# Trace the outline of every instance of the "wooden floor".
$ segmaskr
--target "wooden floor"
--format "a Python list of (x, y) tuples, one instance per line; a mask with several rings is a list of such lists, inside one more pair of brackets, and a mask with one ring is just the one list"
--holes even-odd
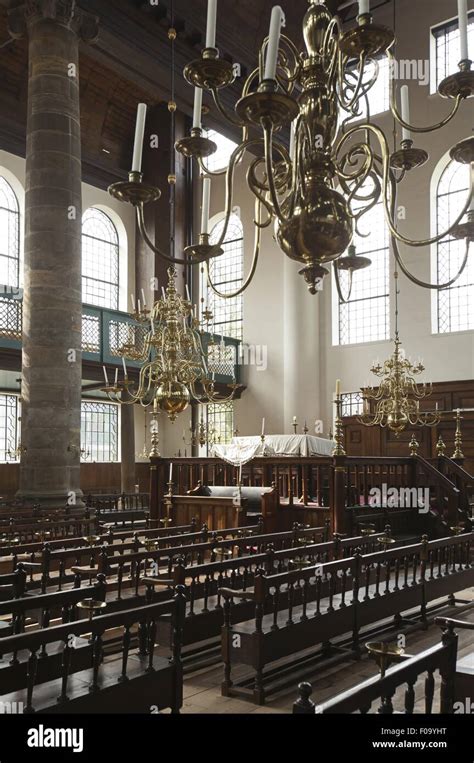
[[(296, 685), (290, 690), (270, 698), (265, 706), (261, 707), (239, 699), (222, 697), (220, 691), (220, 683), (222, 679), (222, 665), (209, 668), (205, 668), (185, 676), (183, 713), (199, 714), (246, 713), (261, 714), (291, 713), (293, 702), (296, 698)], [(365, 656), (359, 661), (347, 660), (329, 668), (320, 667), (315, 675), (306, 677), (313, 683), (313, 693), (312, 698), (315, 703), (320, 703), (378, 673), (377, 667), (373, 660)], [(440, 629), (432, 624), (427, 631), (418, 630), (406, 636), (406, 653), (417, 654), (440, 641)], [(474, 652), (474, 631), (460, 631), (458, 656), (459, 660)], [(415, 711), (423, 712), (423, 680), (416, 688), (416, 700)], [(461, 614), (461, 606), (457, 613), (449, 612), (450, 616), (474, 622), (474, 608)], [(472, 588), (457, 594), (459, 599), (474, 602), (474, 591)], [(394, 699), (394, 709), (403, 709), (403, 689)], [(248, 673), (248, 669), (234, 668), (233, 679)], [(436, 689), (436, 703), (439, 697)], [(442, 615), (448, 614), (443, 610)]]

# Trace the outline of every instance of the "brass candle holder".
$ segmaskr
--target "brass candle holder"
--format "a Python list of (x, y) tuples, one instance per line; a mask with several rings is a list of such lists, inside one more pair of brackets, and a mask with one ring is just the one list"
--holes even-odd
[(51, 532), (43, 530), (34, 533), (34, 537), (39, 541), (41, 542), (45, 542), (46, 540), (50, 539), (51, 536)]
[(151, 552), (159, 549), (159, 541), (155, 540), (146, 539), (142, 541), (142, 545), (145, 547), (148, 552)]
[(159, 520), (162, 525), (166, 528), (173, 522), (171, 518), (167, 515), (166, 517), (162, 518)]
[(373, 524), (366, 523), (360, 526), (359, 527), (359, 531), (361, 535), (366, 536), (374, 535), (376, 532), (375, 525)]
[(108, 191), (114, 198), (122, 202), (130, 203), (135, 207), (155, 201), (159, 199), (161, 195), (161, 191), (155, 186), (143, 182), (143, 172), (129, 172), (129, 177), (127, 181), (120, 181), (109, 186)]
[(203, 132), (201, 128), (193, 127), (190, 136), (187, 136), (179, 140), (175, 143), (175, 149), (181, 154), (187, 158), (192, 158), (201, 159), (206, 158), (214, 154), (217, 150), (217, 144), (211, 140), (203, 136)]
[(441, 457), (445, 455), (446, 447), (446, 445), (441, 435), (439, 435), (436, 445), (436, 452), (438, 457)]
[(205, 48), (202, 52), (201, 58), (194, 60), (186, 65), (184, 69), (184, 76), (188, 83), (195, 87), (212, 91), (221, 89), (230, 85), (235, 81), (235, 73), (233, 64), (219, 57), (219, 51), (215, 48)]
[(464, 99), (474, 95), (474, 73), (471, 69), (472, 61), (468, 59), (464, 59), (459, 64), (459, 71), (454, 74), (447, 77), (441, 82), (438, 88), (438, 92), (443, 98), (458, 99)]
[(384, 53), (392, 47), (395, 41), (395, 36), (393, 31), (384, 26), (372, 23), (372, 13), (368, 13), (358, 16), (358, 26), (349, 30), (343, 34), (339, 42), (339, 48), (342, 53), (350, 57), (360, 58), (362, 56), (369, 58), (377, 57)]
[(413, 141), (410, 139), (406, 139), (401, 142), (401, 149), (393, 153), (390, 158), (390, 166), (395, 169), (407, 171), (410, 171), (425, 164), (429, 157), (428, 153), (423, 149), (413, 147)]
[(83, 539), (86, 544), (90, 547), (92, 547), (98, 544), (101, 540), (101, 536), (95, 535), (91, 535), (87, 536), (84, 536)]
[(93, 598), (88, 598), (82, 600), (77, 603), (77, 607), (88, 612), (89, 621), (93, 621), (92, 620), (94, 613), (106, 607), (106, 602), (92, 599)]
[(452, 526), (449, 528), (453, 535), (457, 536), (466, 532), (466, 528), (462, 525), (455, 525), (457, 526)]
[(236, 114), (243, 124), (249, 126), (264, 126), (269, 128), (276, 129), (290, 123), (298, 116), (300, 108), (296, 100), (287, 94), (277, 90), (278, 85), (276, 80), (262, 80), (257, 91), (244, 96), (237, 103), (235, 107)]
[(405, 652), (404, 648), (399, 646), (395, 643), (381, 642), (367, 642), (365, 646), (370, 656), (374, 658), (379, 668), (381, 679), (385, 676), (386, 671), (392, 663), (400, 662)]
[(335, 400), (336, 411), (334, 439), (335, 445), (332, 451), (332, 456), (345, 456), (346, 454), (343, 443), (344, 443), (344, 438), (342, 420), (342, 400), (340, 395), (338, 395)]
[(210, 244), (210, 237), (208, 233), (201, 233), (199, 236), (199, 243), (187, 246), (184, 250), (185, 255), (190, 258), (196, 263), (204, 262), (208, 260), (212, 257), (217, 257), (223, 254), (224, 251), (222, 247)]
[(459, 407), (456, 411), (455, 422), (456, 420), (456, 427), (454, 443), (456, 447), (452, 456), (453, 459), (464, 459), (464, 455), (462, 449), (462, 444), (461, 421), (462, 419)]

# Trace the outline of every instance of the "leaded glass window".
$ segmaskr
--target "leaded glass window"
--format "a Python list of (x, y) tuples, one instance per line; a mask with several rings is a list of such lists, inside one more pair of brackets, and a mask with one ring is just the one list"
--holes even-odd
[(9, 394), (0, 394), (0, 461), (2, 463), (19, 461), (19, 455), (17, 451), (20, 439), (20, 406), (18, 396)]
[(224, 403), (211, 404), (207, 405), (207, 413), (208, 431), (213, 434), (213, 441), (218, 444), (227, 444), (231, 442), (233, 436), (234, 426), (234, 407), (232, 402), (222, 402)]
[(19, 261), (20, 257), (19, 242), (20, 215), (18, 201), (16, 196), (12, 188), (5, 178), (0, 176), (0, 285), (17, 288), (19, 285)]
[(95, 462), (111, 462), (118, 461), (119, 452), (118, 443), (118, 408), (116, 404), (97, 401), (83, 401), (81, 405), (81, 444), (82, 456), (84, 460)]
[(206, 130), (206, 137), (212, 141), (217, 145), (217, 151), (205, 160), (205, 165), (207, 169), (213, 172), (218, 172), (226, 169), (229, 163), (231, 156), (237, 145), (236, 143), (214, 130)]
[(119, 304), (119, 240), (116, 227), (108, 215), (96, 208), (90, 208), (83, 214), (82, 227), (82, 299), (83, 303), (111, 309), (118, 310)]
[[(209, 268), (211, 279), (216, 288), (223, 293), (231, 293), (239, 289), (243, 281), (243, 263), (244, 249), (243, 228), (240, 219), (236, 214), (232, 214), (229, 223), (226, 239), (223, 245), (224, 253), (210, 260)], [(243, 299), (242, 295), (227, 299), (220, 297), (205, 283), (205, 303), (213, 315), (213, 329), (216, 334), (242, 340), (243, 334)], [(219, 242), (224, 226), (224, 220), (214, 226), (210, 236), (211, 243)]]
[[(443, 333), (474, 329), (474, 312), (472, 308), (474, 297), (474, 262), (471, 256), (463, 273), (457, 281), (450, 287), (437, 292), (437, 333)], [(438, 185), (436, 204), (436, 225), (438, 234), (448, 229), (455, 221), (467, 200), (469, 185), (469, 166), (453, 162), (445, 170)], [(437, 283), (445, 283), (455, 276), (459, 269), (465, 254), (466, 240), (458, 240), (448, 237), (437, 244)]]
[(347, 417), (359, 415), (362, 415), (363, 411), (364, 401), (361, 390), (356, 392), (342, 393), (341, 396), (341, 413), (342, 417)]
[[(383, 205), (380, 201), (362, 217), (359, 224), (360, 234), (355, 233), (354, 242), (358, 254), (369, 257), (373, 263), (369, 267), (354, 274), (352, 291), (349, 302), (345, 303), (339, 300), (339, 345), (388, 340), (390, 335), (389, 296), (389, 238), (384, 213)], [(346, 271), (340, 273), (340, 277), (343, 297), (348, 294), (348, 276)], [(367, 183), (361, 190), (360, 194), (366, 196), (370, 189)]]

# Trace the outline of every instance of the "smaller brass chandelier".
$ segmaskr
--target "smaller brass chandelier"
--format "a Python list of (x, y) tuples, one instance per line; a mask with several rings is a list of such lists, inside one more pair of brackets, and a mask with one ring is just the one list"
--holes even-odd
[(217, 435), (216, 429), (206, 421), (205, 423), (203, 414), (202, 413), (198, 425), (195, 427), (190, 427), (190, 441), (187, 440), (185, 432), (183, 432), (183, 441), (184, 445), (194, 447), (201, 446), (199, 447), (211, 446), (217, 443), (220, 439)]
[(395, 346), (392, 355), (382, 363), (374, 364), (370, 370), (381, 380), (377, 388), (370, 386), (364, 390), (364, 407), (367, 401), (375, 401), (375, 412), (364, 412), (363, 416), (357, 418), (365, 426), (378, 426), (389, 429), (394, 432), (397, 437), (408, 426), (436, 426), (440, 421), (441, 417), (437, 407), (434, 412), (420, 412), (419, 402), (432, 394), (432, 383), (419, 385), (415, 378), (426, 370), (421, 362), (414, 364), (406, 358), (405, 353), (401, 346), (398, 329), (398, 272), (395, 276), (396, 285), (395, 296), (396, 303)]
[[(153, 404), (153, 412), (164, 411), (173, 423), (192, 401), (203, 404), (232, 401), (239, 386), (234, 375), (228, 396), (221, 396), (215, 388), (215, 374), (210, 375), (206, 359), (207, 351), (204, 344), (204, 330), (189, 299), (184, 299), (177, 291), (175, 282), (177, 277), (176, 270), (172, 266), (168, 271), (168, 284), (161, 299), (155, 302), (151, 310), (144, 309), (131, 316), (146, 326), (138, 345), (124, 344), (120, 350), (124, 365), (124, 380), (119, 382), (116, 375), (115, 383), (102, 389), (112, 401), (124, 404), (140, 403), (144, 408)], [(137, 386), (129, 380), (125, 359), (142, 362)]]

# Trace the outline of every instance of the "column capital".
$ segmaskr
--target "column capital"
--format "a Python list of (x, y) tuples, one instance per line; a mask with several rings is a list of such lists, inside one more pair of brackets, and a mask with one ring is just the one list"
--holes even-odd
[(39, 21), (48, 20), (75, 31), (84, 42), (92, 43), (97, 40), (99, 32), (99, 17), (78, 7), (76, 0), (27, 0), (8, 10), (8, 25), (10, 36), (15, 39), (19, 39), (27, 35), (28, 30), (31, 26)]

